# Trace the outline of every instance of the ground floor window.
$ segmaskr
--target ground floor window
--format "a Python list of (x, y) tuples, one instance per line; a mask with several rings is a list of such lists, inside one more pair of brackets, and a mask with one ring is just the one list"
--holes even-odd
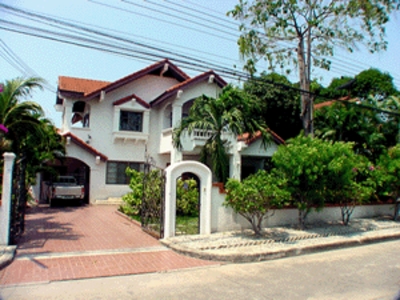
[(106, 184), (129, 184), (129, 177), (126, 175), (125, 170), (129, 167), (138, 171), (143, 171), (143, 163), (133, 162), (132, 162), (110, 161), (107, 163)]

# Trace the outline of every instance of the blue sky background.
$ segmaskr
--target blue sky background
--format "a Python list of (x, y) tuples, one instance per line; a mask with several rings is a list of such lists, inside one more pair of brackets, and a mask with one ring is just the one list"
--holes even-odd
[[(1, 3), (51, 16), (74, 24), (93, 27), (100, 31), (124, 37), (133, 41), (176, 53), (179, 58), (186, 61), (193, 58), (209, 63), (209, 67), (203, 67), (197, 70), (192, 70), (171, 59), (186, 72), (192, 76), (212, 68), (213, 64), (231, 69), (235, 66), (240, 72), (242, 64), (239, 57), (236, 41), (239, 34), (234, 20), (224, 15), (237, 4), (237, 0), (131, 0), (127, 1), (111, 0), (74, 0), (62, 1), (28, 0), (0, 0)], [(52, 119), (56, 126), (60, 125), (61, 114), (56, 112), (54, 108), (58, 76), (62, 75), (110, 81), (114, 81), (157, 61), (162, 58), (145, 58), (140, 52), (134, 55), (142, 58), (126, 57), (16, 33), (0, 29), (0, 82), (20, 76), (31, 76), (36, 74), (47, 81), (49, 88), (35, 93), (33, 99), (45, 108), (46, 116)], [(333, 58), (331, 71), (317, 71), (313, 74), (322, 84), (327, 85), (333, 77), (339, 77), (343, 75), (353, 76), (366, 69), (373, 67), (389, 73), (394, 77), (396, 86), (400, 89), (400, 14), (393, 15), (387, 29), (388, 51), (372, 55), (363, 49), (352, 54), (338, 51), (337, 55)], [(19, 17), (0, 8), (0, 20), (55, 30)], [(138, 46), (130, 45), (131, 50), (146, 52), (152, 51)], [(289, 78), (293, 82), (299, 80), (294, 72)], [(0, 27), (10, 28), (9, 25), (0, 22)], [(21, 61), (28, 65), (23, 67), (17, 65)], [(164, 53), (163, 57), (170, 58), (170, 54)], [(228, 82), (239, 83), (226, 78)], [(15, 58), (10, 58), (10, 52)]]

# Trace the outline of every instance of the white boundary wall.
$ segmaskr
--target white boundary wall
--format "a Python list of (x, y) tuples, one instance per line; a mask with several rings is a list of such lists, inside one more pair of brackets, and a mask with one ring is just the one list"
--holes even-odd
[[(250, 223), (238, 214), (234, 213), (231, 208), (227, 208), (222, 205), (224, 201), (226, 194), (220, 192), (218, 187), (212, 186), (212, 200), (211, 206), (212, 210), (211, 215), (211, 232), (222, 232), (226, 231), (250, 229), (251, 227)], [(263, 227), (271, 227), (291, 224), (298, 225), (298, 213), (297, 209), (281, 209), (275, 211), (275, 214), (264, 222)], [(385, 204), (383, 205), (371, 205), (357, 206), (352, 214), (352, 218), (356, 218), (371, 217), (385, 215), (393, 215), (394, 211), (394, 204)], [(341, 213), (339, 207), (326, 207), (320, 212), (312, 211), (307, 217), (307, 223), (310, 223), (322, 221), (330, 221), (341, 220)]]

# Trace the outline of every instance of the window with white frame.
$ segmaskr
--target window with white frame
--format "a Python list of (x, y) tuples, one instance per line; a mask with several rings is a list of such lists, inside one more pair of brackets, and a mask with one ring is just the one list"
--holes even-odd
[(130, 180), (129, 176), (126, 175), (126, 171), (127, 167), (134, 169), (138, 171), (143, 171), (143, 163), (133, 162), (109, 161), (108, 161), (107, 164), (106, 180), (106, 184), (129, 184), (129, 180)]
[(129, 131), (142, 132), (143, 130), (143, 112), (126, 111), (122, 110), (120, 112), (119, 126), (119, 130), (122, 131)]

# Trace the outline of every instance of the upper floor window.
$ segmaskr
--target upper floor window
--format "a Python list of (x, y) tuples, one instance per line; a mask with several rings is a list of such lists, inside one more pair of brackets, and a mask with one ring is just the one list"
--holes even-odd
[(73, 127), (89, 128), (90, 114), (90, 105), (82, 101), (78, 101), (73, 104), (72, 111), (73, 115), (71, 121)]
[(143, 130), (143, 113), (141, 112), (124, 111), (120, 111), (120, 117), (119, 130), (122, 131), (129, 131), (142, 132)]

